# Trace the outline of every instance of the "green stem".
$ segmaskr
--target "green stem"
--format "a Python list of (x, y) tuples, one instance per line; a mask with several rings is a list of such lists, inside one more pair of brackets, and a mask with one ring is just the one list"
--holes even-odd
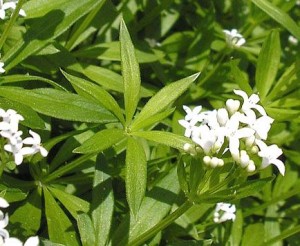
[(44, 178), (43, 178), (42, 182), (49, 182), (54, 180), (68, 172), (71, 171), (79, 166), (84, 162), (88, 160), (92, 157), (96, 155), (94, 153), (92, 154), (88, 154), (81, 156), (77, 159), (68, 164), (67, 165), (60, 168), (56, 171), (55, 171)]
[(267, 245), (274, 245), (274, 243), (279, 242), (280, 242), (284, 239), (296, 234), (300, 232), (300, 225), (295, 227), (294, 227), (290, 229), (288, 229), (284, 231), (279, 235), (263, 243), (262, 245), (266, 246)]
[(0, 50), (1, 50), (5, 42), (10, 31), (18, 16), (22, 5), (25, 0), (19, 0), (17, 4), (16, 8), (13, 13), (10, 19), (9, 20), (8, 24), (5, 29), (1, 36), (0, 41)]
[(83, 22), (81, 24), (76, 30), (72, 36), (67, 43), (65, 47), (66, 49), (70, 50), (74, 47), (73, 46), (79, 37), (89, 25), (93, 20), (97, 13), (98, 13), (102, 6), (105, 2), (106, 1), (102, 1), (94, 10), (90, 12)]
[(164, 219), (157, 224), (152, 228), (145, 232), (128, 244), (130, 246), (141, 245), (147, 240), (151, 238), (171, 224), (178, 218), (185, 213), (188, 209), (192, 207), (194, 205), (188, 200), (187, 200), (177, 209), (172, 213), (170, 214)]

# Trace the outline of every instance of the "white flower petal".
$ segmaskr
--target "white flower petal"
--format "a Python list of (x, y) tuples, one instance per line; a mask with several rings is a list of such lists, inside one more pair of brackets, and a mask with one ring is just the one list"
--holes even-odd
[(6, 208), (10, 205), (9, 204), (4, 198), (0, 197), (0, 207), (2, 208)]
[(39, 240), (38, 236), (35, 236), (28, 238), (25, 243), (24, 246), (38, 246), (39, 244)]

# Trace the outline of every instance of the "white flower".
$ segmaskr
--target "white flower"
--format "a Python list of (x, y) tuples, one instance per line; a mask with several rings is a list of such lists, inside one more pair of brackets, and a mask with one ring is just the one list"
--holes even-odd
[(18, 131), (18, 132), (13, 134), (9, 136), (9, 143), (5, 145), (4, 146), (4, 150), (13, 153), (14, 159), (16, 165), (20, 165), (23, 161), (23, 155), (21, 151), (22, 150), (23, 142), (22, 138), (20, 136), (22, 135), (22, 131)]
[(193, 130), (192, 135), (191, 137), (194, 142), (201, 146), (201, 147), (206, 154), (209, 154), (211, 151), (217, 139), (217, 137), (214, 130), (212, 130), (206, 125), (201, 125)]
[(38, 246), (39, 244), (39, 240), (38, 236), (35, 236), (28, 238), (25, 243), (24, 246)]
[(0, 128), (2, 137), (11, 138), (7, 136), (10, 136), (18, 131), (18, 128), (19, 122), (24, 120), (23, 116), (19, 114), (14, 110), (13, 109), (9, 109), (6, 111), (5, 111), (2, 109), (0, 109), (0, 117), (2, 117), (2, 122), (0, 122)]
[(238, 111), (238, 110), (240, 106), (240, 101), (231, 99), (228, 99), (226, 102), (226, 106), (228, 111), (231, 115)]
[(4, 198), (0, 197), (0, 207), (2, 208), (6, 208), (10, 205), (9, 204)]
[(234, 90), (234, 92), (235, 94), (240, 96), (243, 98), (244, 102), (242, 106), (242, 111), (245, 112), (252, 109), (256, 109), (261, 115), (266, 115), (265, 109), (262, 106), (257, 104), (260, 100), (259, 96), (256, 94), (252, 94), (249, 98), (245, 91), (239, 90)]
[(256, 144), (257, 144), (260, 150), (258, 153), (259, 156), (262, 157), (262, 161), (261, 166), (262, 169), (267, 167), (271, 164), (274, 164), (278, 169), (280, 173), (284, 176), (285, 172), (285, 168), (284, 163), (280, 160), (277, 158), (281, 156), (283, 152), (282, 151), (278, 146), (274, 144), (270, 146), (267, 146), (264, 142), (260, 140), (256, 140)]
[(230, 220), (234, 221), (236, 217), (235, 212), (236, 212), (236, 208), (234, 204), (224, 203), (217, 203), (214, 214), (214, 222), (217, 223), (221, 223)]
[(4, 67), (4, 63), (2, 62), (0, 62), (0, 73), (4, 73), (5, 71), (6, 70), (2, 67)]
[(291, 35), (289, 35), (288, 39), (289, 43), (293, 45), (293, 46), (297, 46), (298, 44), (298, 39)]
[(198, 121), (197, 119), (199, 116), (200, 111), (202, 110), (202, 106), (198, 106), (193, 109), (193, 110), (191, 109), (187, 106), (183, 105), (183, 108), (187, 114), (186, 113), (185, 120), (188, 121)]
[(23, 140), (23, 144), (32, 145), (31, 147), (23, 147), (21, 151), (21, 152), (23, 156), (28, 155), (32, 155), (36, 153), (40, 152), (42, 156), (46, 157), (48, 153), (48, 152), (45, 148), (41, 146), (41, 140), (40, 135), (31, 130), (29, 130), (29, 132), (32, 137), (28, 137)]
[(239, 47), (243, 45), (246, 41), (243, 37), (236, 29), (232, 29), (231, 31), (227, 30), (223, 30), (223, 31), (225, 34), (226, 41), (229, 46), (234, 48), (235, 47)]
[[(5, 19), (6, 11), (7, 9), (11, 9), (15, 10), (16, 9), (16, 5), (17, 1), (12, 1), (3, 3), (3, 0), (0, 0), (0, 17), (1, 19)], [(19, 14), (22, 16), (26, 16), (26, 14), (24, 10), (22, 9), (20, 9)]]

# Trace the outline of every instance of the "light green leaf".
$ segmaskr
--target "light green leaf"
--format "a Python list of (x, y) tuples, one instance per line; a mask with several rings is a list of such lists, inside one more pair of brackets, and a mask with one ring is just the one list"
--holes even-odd
[(248, 246), (259, 245), (263, 245), (264, 237), (264, 228), (263, 224), (259, 223), (255, 223), (257, 224), (251, 224), (246, 227), (243, 237), (242, 246)]
[[(100, 85), (101, 85), (106, 88), (111, 90), (123, 93), (124, 92), (122, 76), (108, 69), (97, 66), (91, 65), (85, 66), (84, 64), (83, 72), (85, 76), (86, 76), (93, 81)], [(152, 91), (142, 86), (141, 88), (140, 95), (142, 97), (149, 97), (153, 95)]]
[(48, 88), (41, 89), (27, 90), (19, 88), (13, 87), (0, 87), (0, 95), (8, 99), (19, 102), (28, 106), (40, 113), (57, 118), (67, 120), (87, 122), (101, 123), (105, 123), (115, 121), (116, 119), (110, 112), (98, 105), (94, 102), (86, 99), (78, 95), (57, 90)]
[(121, 141), (121, 140), (125, 138), (124, 130), (113, 128), (111, 129), (105, 129), (101, 131), (100, 131), (94, 135), (86, 141), (79, 147), (73, 150), (75, 151), (72, 152), (79, 153), (86, 153), (84, 154), (91, 153), (95, 153), (100, 152), (110, 147), (114, 144)]
[(147, 174), (147, 164), (145, 152), (141, 144), (135, 138), (129, 137), (128, 139), (126, 157), (126, 177), (125, 181), (126, 185), (126, 194), (128, 203), (131, 211), (135, 217), (139, 209), (146, 190)]
[(256, 82), (256, 86), (262, 101), (264, 100), (271, 88), (275, 80), (279, 65), (280, 61), (280, 54), (281, 54), (279, 34), (278, 31), (271, 31), (271, 32), (266, 39), (263, 45), (258, 58), (256, 74), (255, 78)]
[(188, 77), (172, 83), (168, 85), (162, 89), (151, 98), (138, 115), (132, 124), (131, 128), (135, 130), (136, 130), (144, 126), (143, 122), (147, 120), (147, 118), (148, 118), (160, 112), (165, 109), (185, 91), (186, 91), (191, 84), (196, 80), (200, 73), (195, 74)]
[(78, 245), (79, 246), (79, 242), (78, 242), (76, 233), (72, 223), (62, 209), (58, 205), (55, 200), (45, 186), (43, 189), (45, 200), (45, 211), (46, 215), (48, 232), (50, 240), (56, 243), (60, 243), (67, 246), (74, 246)]
[(83, 213), (82, 213), (77, 216), (77, 224), (79, 231), (82, 246), (93, 246), (98, 244), (95, 244), (95, 233), (94, 228), (92, 222), (90, 218), (87, 214)]
[(101, 171), (106, 164), (106, 161), (104, 156), (100, 154), (98, 157), (95, 168), (94, 180), (93, 185), (92, 196), (91, 211), (92, 215), (92, 219), (95, 231), (96, 238), (95, 239), (95, 245), (100, 246), (105, 246), (108, 240), (110, 234), (110, 230), (112, 222), (114, 207), (114, 200), (112, 184), (112, 180), (110, 176), (105, 173)]
[(126, 124), (129, 125), (136, 110), (137, 105), (140, 97), (140, 87), (141, 81), (140, 76), (139, 65), (136, 58), (134, 47), (131, 40), (129, 33), (123, 19), (122, 18), (120, 26), (120, 41), (121, 63), (123, 80), (124, 94), (125, 109), (126, 119)]
[[(112, 245), (117, 245), (119, 246), (126, 245), (132, 241), (143, 233), (152, 228), (166, 216), (170, 210), (173, 204), (176, 200), (178, 198), (178, 194), (180, 190), (179, 184), (177, 180), (176, 169), (174, 168), (161, 180), (151, 189), (143, 200), (139, 211), (135, 219), (128, 215), (125, 217), (119, 227), (117, 228), (112, 237)], [(129, 236), (127, 235), (129, 230)]]
[(83, 97), (85, 93), (86, 94), (97, 100), (99, 102), (107, 109), (112, 113), (124, 124), (125, 124), (125, 120), (122, 112), (117, 102), (116, 101), (107, 91), (93, 83), (78, 77), (69, 74), (63, 71), (62, 72), (64, 75), (73, 86), (76, 91), (80, 94), (79, 91), (83, 92)]
[(65, 192), (56, 188), (52, 187), (48, 187), (48, 188), (51, 192), (62, 204), (71, 214), (76, 220), (77, 218), (77, 213), (81, 212), (85, 212), (86, 214), (89, 210), (89, 206), (90, 207), (88, 202), (80, 198)]
[[(89, 46), (88, 47), (74, 52), (73, 54), (78, 57), (93, 58), (104, 60), (119, 61), (121, 60), (120, 53), (120, 42), (116, 41), (112, 42), (108, 42)], [(144, 51), (137, 49), (135, 49), (136, 57), (138, 62), (141, 63), (149, 63), (154, 62), (164, 57), (164, 53), (161, 51), (153, 49), (152, 50)]]
[(131, 132), (131, 136), (132, 135), (144, 138), (148, 140), (152, 141), (169, 146), (180, 150), (184, 150), (183, 148), (184, 144), (188, 143), (192, 145), (194, 145), (194, 142), (189, 138), (179, 135), (170, 132), (156, 131), (143, 131), (139, 132)]
[(31, 0), (24, 7), (28, 18), (36, 18), (31, 23), (23, 37), (6, 53), (2, 59), (6, 65), (6, 70), (10, 69), (32, 54), (43, 48), (51, 41), (60, 35), (79, 19), (93, 9), (99, 4), (99, 0), (84, 0), (86, 1), (70, 0), (66, 1), (62, 0), (52, 1), (54, 0)]
[(300, 27), (293, 20), (290, 16), (290, 15), (286, 13), (282, 10), (274, 5), (270, 2), (266, 0), (252, 0), (252, 2), (267, 14), (277, 22), (287, 29), (289, 32), (299, 40), (300, 40)]
[[(42, 189), (38, 188), (34, 190), (33, 190), (31, 194), (27, 197), (26, 201), (14, 211), (14, 213), (10, 215), (9, 219), (10, 223), (10, 226), (15, 233), (26, 237), (31, 236), (36, 234), (40, 227), (41, 221), (41, 211), (42, 203), (41, 190)], [(21, 229), (20, 226), (20, 222), (22, 222)]]

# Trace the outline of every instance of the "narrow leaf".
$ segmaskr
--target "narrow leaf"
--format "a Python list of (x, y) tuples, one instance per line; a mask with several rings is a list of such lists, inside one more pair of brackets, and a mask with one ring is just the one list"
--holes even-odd
[(82, 213), (77, 216), (77, 224), (79, 231), (82, 246), (86, 246), (97, 245), (96, 243), (95, 245), (95, 233), (94, 228), (92, 222), (90, 218), (87, 214), (83, 213)]
[(78, 89), (91, 96), (101, 103), (104, 107), (110, 111), (123, 123), (125, 123), (124, 117), (122, 112), (117, 102), (116, 101), (107, 91), (93, 83), (78, 77), (69, 74), (63, 71), (62, 72), (64, 75), (77, 91)]
[[(42, 214), (41, 210), (42, 204), (41, 190), (42, 189), (38, 188), (32, 192), (27, 198), (25, 202), (15, 210), (13, 214), (9, 217), (10, 225), (12, 229), (17, 234), (22, 235), (28, 237), (36, 234), (40, 227), (41, 221), (41, 214)], [(20, 229), (20, 220), (22, 224)]]
[(58, 189), (52, 187), (48, 187), (48, 188), (55, 197), (61, 202), (63, 206), (67, 208), (67, 209), (76, 220), (77, 216), (77, 213), (82, 212), (88, 212), (89, 210), (89, 203), (86, 201), (80, 198), (70, 194)]
[(147, 172), (147, 164), (145, 152), (142, 146), (135, 138), (129, 137), (128, 139), (126, 157), (126, 190), (127, 200), (131, 211), (134, 216), (136, 215), (138, 211), (146, 190)]
[(112, 222), (114, 207), (114, 198), (113, 194), (112, 181), (111, 177), (102, 171), (104, 165), (106, 167), (106, 161), (104, 156), (100, 154), (98, 157), (95, 168), (94, 180), (92, 194), (92, 201), (91, 206), (92, 220), (94, 227), (96, 237), (95, 240), (97, 246), (105, 246), (109, 237)]
[(62, 0), (57, 1), (49, 0), (40, 1), (40, 0), (27, 1), (29, 2), (24, 7), (28, 18), (34, 18), (31, 25), (23, 36), (5, 55), (2, 59), (6, 65), (6, 70), (10, 69), (35, 52), (46, 46), (51, 41), (64, 32), (74, 23), (83, 16), (88, 13), (99, 4), (99, 0), (84, 0), (86, 1), (70, 0), (66, 1)]
[(86, 141), (79, 147), (73, 150), (75, 151), (72, 152), (79, 153), (86, 153), (84, 154), (91, 153), (97, 153), (102, 151), (110, 147), (114, 144), (120, 141), (125, 138), (124, 131), (120, 129), (117, 129), (113, 128), (111, 129), (105, 129), (101, 131), (100, 131), (94, 135)]
[(59, 206), (56, 202), (53, 197), (47, 189), (45, 186), (43, 190), (44, 191), (45, 203), (45, 208), (47, 223), (48, 232), (50, 240), (56, 243), (60, 243), (67, 246), (74, 246), (79, 245), (73, 225), (67, 216), (64, 212)]
[(112, 239), (112, 245), (127, 245), (128, 241), (132, 241), (140, 235), (156, 225), (158, 223), (165, 217), (178, 197), (180, 189), (176, 173), (176, 169), (174, 168), (161, 180), (148, 192), (142, 203), (139, 211), (135, 219), (128, 214), (122, 221), (120, 225), (114, 232)]
[(194, 142), (190, 139), (186, 137), (169, 132), (157, 131), (142, 131), (140, 132), (132, 132), (131, 135), (138, 136), (146, 139), (152, 141), (169, 146), (183, 151), (184, 144), (188, 143), (192, 145), (194, 145)]
[(124, 99), (125, 105), (126, 121), (127, 125), (129, 125), (136, 110), (140, 95), (140, 83), (141, 85), (139, 66), (136, 57), (134, 47), (131, 40), (129, 33), (123, 19), (122, 18), (120, 26), (120, 43), (121, 61), (122, 71), (124, 90)]
[(267, 14), (277, 22), (287, 29), (289, 32), (299, 40), (300, 40), (300, 28), (289, 15), (279, 8), (274, 5), (269, 1), (265, 0), (252, 0), (252, 2)]
[(200, 73), (198, 73), (188, 77), (172, 83), (162, 89), (149, 100), (140, 113), (136, 118), (132, 124), (131, 128), (134, 129), (138, 129), (137, 125), (139, 128), (143, 126), (143, 122), (147, 120), (147, 118), (148, 118), (160, 112), (165, 109), (174, 101), (185, 91), (186, 91), (191, 84), (196, 80)]
[(57, 118), (67, 120), (86, 122), (103, 123), (111, 122), (117, 119), (108, 111), (94, 102), (86, 99), (78, 95), (57, 90), (48, 88), (41, 89), (27, 90), (19, 88), (13, 87), (4, 87), (4, 86), (0, 88), (0, 95), (8, 99), (19, 102), (28, 106), (40, 113)]
[(256, 80), (256, 86), (258, 90), (261, 99), (264, 100), (271, 88), (273, 83), (274, 83), (275, 79), (278, 69), (280, 61), (280, 54), (281, 54), (279, 34), (278, 31), (272, 31), (268, 36), (265, 41), (263, 45), (258, 58), (256, 74), (255, 78)]

